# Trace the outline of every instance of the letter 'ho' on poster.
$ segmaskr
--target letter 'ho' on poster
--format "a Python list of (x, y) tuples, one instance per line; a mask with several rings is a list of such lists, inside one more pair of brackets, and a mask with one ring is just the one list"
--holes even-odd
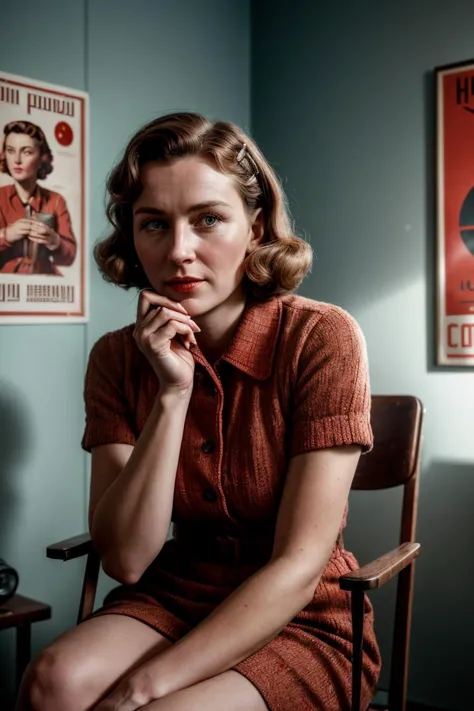
[(88, 131), (88, 95), (84, 92), (5, 73), (0, 70), (0, 324), (25, 324), (83, 322), (88, 319), (87, 220), (86, 190)]

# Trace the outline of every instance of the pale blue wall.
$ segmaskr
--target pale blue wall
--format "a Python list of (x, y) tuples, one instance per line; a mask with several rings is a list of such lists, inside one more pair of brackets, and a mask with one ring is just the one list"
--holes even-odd
[[(254, 4), (252, 49), (253, 59), (252, 123), (254, 135), (285, 180), (298, 225), (308, 233), (318, 258), (302, 293), (345, 306), (359, 319), (367, 337), (374, 392), (418, 394), (426, 405), (425, 451), (420, 503), (419, 539), (424, 546), (417, 570), (409, 691), (412, 699), (448, 709), (472, 709), (472, 687), (474, 611), (472, 600), (474, 565), (472, 553), (474, 485), (474, 377), (472, 371), (446, 371), (433, 367), (434, 283), (434, 191), (432, 70), (435, 66), (473, 58), (474, 3), (470, 0), (338, 0), (330, 2), (261, 0)], [(352, 498), (348, 542), (364, 562), (396, 543), (397, 495), (375, 496), (360, 493)], [(373, 595), (377, 605), (377, 627), (387, 662), (392, 621), (390, 592)], [(388, 666), (381, 680), (386, 684)]]
[[(140, 124), (166, 111), (189, 109), (231, 120), (249, 129), (250, 73), (249, 0), (133, 0), (70, 1), (45, 0), (40, 4), (24, 0), (21, 13), (10, 3), (2, 3), (1, 18), (0, 68), (6, 71), (90, 92), (90, 236), (93, 243), (106, 229), (103, 206), (105, 177), (128, 138)], [(53, 605), (53, 620), (33, 626), (33, 645), (35, 650), (75, 622), (83, 562), (57, 563), (45, 559), (45, 545), (85, 530), (88, 464), (79, 444), (83, 425), (82, 383), (87, 354), (100, 334), (133, 320), (135, 297), (103, 283), (91, 263), (91, 320), (85, 325), (0, 327), (0, 535), (0, 555), (17, 568), (21, 577), (20, 592)], [(13, 631), (0, 633), (0, 687), (5, 705), (11, 696)]]

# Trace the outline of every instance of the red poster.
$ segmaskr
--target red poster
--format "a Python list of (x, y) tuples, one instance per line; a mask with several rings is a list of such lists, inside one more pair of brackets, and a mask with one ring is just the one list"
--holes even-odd
[(437, 204), (438, 278), (437, 285), (438, 307), (438, 328), (437, 361), (439, 365), (474, 366), (474, 61), (460, 65), (437, 69)]

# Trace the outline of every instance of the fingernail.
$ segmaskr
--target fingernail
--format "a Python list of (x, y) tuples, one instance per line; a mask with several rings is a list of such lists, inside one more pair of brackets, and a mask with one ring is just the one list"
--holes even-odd
[(196, 332), (201, 332), (201, 329), (193, 322), (191, 322), (191, 326), (193, 331)]

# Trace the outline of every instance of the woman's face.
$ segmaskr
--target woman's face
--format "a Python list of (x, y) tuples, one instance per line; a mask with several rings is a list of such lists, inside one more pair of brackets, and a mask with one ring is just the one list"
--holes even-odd
[[(231, 177), (220, 172), (207, 160), (190, 156), (171, 163), (151, 162), (142, 168), (143, 192), (133, 205), (133, 221), (134, 243), (138, 257), (149, 281), (155, 291), (183, 304), (191, 316), (200, 316), (225, 303), (236, 292), (245, 298), (242, 283), (244, 258), (249, 247), (256, 246), (263, 233), (262, 221), (257, 213), (251, 220)], [(181, 277), (196, 279), (193, 283), (173, 284), (169, 281)]]
[(32, 179), (36, 180), (41, 162), (41, 156), (38, 143), (36, 140), (25, 134), (19, 133), (10, 133), (5, 140), (5, 156), (8, 169), (12, 177), (19, 182), (23, 182)]

